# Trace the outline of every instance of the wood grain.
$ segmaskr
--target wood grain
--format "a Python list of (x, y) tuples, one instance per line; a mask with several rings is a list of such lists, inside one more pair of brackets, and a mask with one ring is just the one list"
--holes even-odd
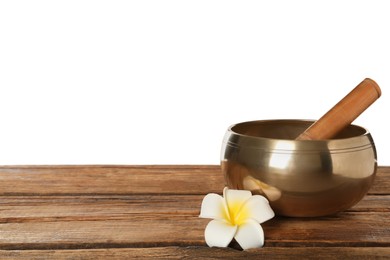
[[(182, 245), (204, 245), (203, 232), (209, 220), (198, 218), (201, 201), (203, 196), (192, 195), (173, 198), (169, 196), (130, 196), (123, 198), (104, 197), (92, 198), (67, 197), (57, 198), (53, 197), (35, 198), (24, 197), (21, 201), (15, 201), (15, 197), (6, 197), (2, 200), (0, 221), (1, 227), (0, 248), (6, 249), (79, 248), (124, 247)], [(387, 205), (386, 211), (376, 211), (372, 208), (370, 212), (359, 210), (358, 205), (354, 210), (341, 213), (334, 216), (318, 218), (285, 218), (279, 217), (263, 224), (266, 235), (266, 246), (369, 246), (390, 246), (390, 211)], [(380, 197), (385, 200), (389, 197)]]
[[(0, 168), (0, 195), (31, 195), (29, 194), (52, 195), (105, 194), (195, 194), (206, 194), (212, 192), (221, 193), (225, 185), (225, 181), (223, 177), (219, 166), (27, 166), (23, 167), (19, 166), (4, 166)], [(390, 168), (384, 167), (379, 167), (377, 173), (376, 179), (373, 186), (368, 193), (372, 194), (388, 194)]]
[(0, 167), (0, 195), (25, 194), (42, 194), (40, 195), (53, 194), (57, 195), (64, 194), (71, 194), (75, 195), (80, 194), (205, 194), (211, 192), (222, 192), (225, 183), (219, 166), (28, 166), (24, 167), (16, 166), (14, 167)]
[(0, 259), (77, 259), (108, 258), (119, 259), (132, 257), (173, 259), (178, 258), (233, 258), (242, 257), (249, 258), (270, 257), (283, 259), (292, 257), (310, 259), (313, 255), (317, 259), (346, 259), (385, 258), (390, 255), (390, 167), (379, 167), (376, 180), (368, 195), (352, 209), (333, 216), (317, 218), (289, 218), (277, 217), (262, 224), (266, 238), (264, 248), (244, 252), (234, 249), (219, 249), (206, 247), (204, 240), (204, 228), (210, 220), (198, 218), (201, 202), (205, 194), (212, 192), (222, 193), (223, 179), (218, 166), (9, 166), (0, 168)]
[(145, 259), (359, 259), (388, 259), (390, 254), (390, 247), (363, 247), (365, 248), (343, 247), (305, 247), (292, 249), (283, 247), (277, 248), (269, 248), (253, 249), (246, 251), (240, 251), (228, 248), (223, 249), (219, 248), (211, 248), (192, 246), (190, 247), (166, 247), (144, 248), (119, 248), (97, 249), (58, 250), (14, 250), (8, 251), (4, 250), (0, 250), (1, 259), (6, 260), (16, 259), (25, 260), (52, 259), (113, 259), (132, 259), (136, 258)]
[[(132, 195), (120, 196), (108, 195), (92, 196), (2, 196), (0, 202), (0, 223), (22, 222), (58, 220), (62, 219), (85, 220), (95, 220), (99, 219), (110, 220), (126, 219), (132, 214), (141, 215), (151, 214), (182, 215), (191, 215), (196, 216), (199, 212), (203, 195), (178, 195), (174, 196), (166, 195)], [(385, 213), (390, 212), (390, 195), (367, 195), (360, 202), (348, 211), (352, 213), (368, 213), (372, 212)]]

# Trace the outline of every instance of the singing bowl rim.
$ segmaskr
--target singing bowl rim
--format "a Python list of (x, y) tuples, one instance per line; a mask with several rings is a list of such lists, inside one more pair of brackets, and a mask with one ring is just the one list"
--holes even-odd
[[(249, 135), (241, 132), (240, 128), (251, 127), (258, 125), (276, 124), (280, 124), (281, 126), (290, 124), (310, 126), (316, 120), (300, 119), (267, 119), (265, 120), (258, 120), (241, 122), (229, 126), (226, 132), (223, 143), (233, 146), (255, 149), (263, 149), (275, 151), (293, 151), (297, 152), (301, 151), (305, 152), (312, 151), (326, 150), (330, 152), (350, 152), (368, 148), (374, 145), (374, 141), (369, 131), (364, 127), (354, 124), (350, 124), (342, 131), (348, 134), (349, 131), (353, 131), (359, 134), (357, 134), (346, 137), (336, 137), (332, 139), (314, 140), (296, 140), (293, 138), (280, 138)], [(286, 144), (286, 147), (295, 147), (292, 149), (277, 149), (274, 144), (277, 142), (282, 142)]]

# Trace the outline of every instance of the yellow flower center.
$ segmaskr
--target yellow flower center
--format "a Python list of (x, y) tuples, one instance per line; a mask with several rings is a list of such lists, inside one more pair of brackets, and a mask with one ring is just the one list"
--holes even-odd
[(238, 226), (244, 223), (247, 218), (248, 218), (249, 214), (247, 207), (243, 207), (242, 204), (243, 203), (236, 202), (234, 203), (229, 204), (228, 210), (229, 212), (229, 218), (227, 218), (228, 222), (230, 222), (231, 225), (238, 225)]

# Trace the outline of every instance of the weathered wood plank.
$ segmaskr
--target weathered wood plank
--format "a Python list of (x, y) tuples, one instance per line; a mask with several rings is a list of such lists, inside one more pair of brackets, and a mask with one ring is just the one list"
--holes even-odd
[[(211, 192), (216, 192), (220, 193), (225, 185), (224, 179), (220, 171), (220, 167), (216, 165), (212, 166), (4, 166), (0, 167), (0, 195), (34, 194), (49, 195), (106, 194), (205, 194)], [(379, 167), (376, 179), (372, 188), (370, 189), (369, 194), (389, 194), (390, 180), (390, 167)]]
[(266, 243), (270, 246), (281, 247), (288, 246), (342, 246), (346, 247), (355, 246), (390, 246), (390, 212), (383, 213), (375, 212), (371, 213), (359, 212), (344, 212), (334, 216), (317, 218), (289, 218), (277, 217), (267, 222), (262, 224), (267, 238)]
[[(60, 220), (64, 221), (69, 220), (121, 220), (126, 219), (132, 214), (162, 214), (171, 215), (169, 214), (196, 216), (199, 214), (200, 206), (204, 195), (125, 195), (121, 196), (109, 195), (104, 195), (88, 196), (4, 196), (0, 197), (0, 223), (52, 221)], [(390, 195), (368, 195), (348, 212), (375, 212), (390, 213)]]
[(221, 192), (225, 183), (221, 175), (219, 166), (24, 166), (5, 166), (0, 168), (0, 195), (23, 194), (136, 194), (204, 194), (212, 191)]
[(371, 212), (390, 212), (390, 195), (366, 195), (362, 200), (349, 210), (350, 211)]
[(121, 248), (99, 249), (55, 250), (0, 250), (0, 258), (4, 260), (27, 260), (50, 259), (64, 259), (68, 260), (73, 259), (132, 259), (136, 258), (147, 259), (241, 259), (388, 259), (390, 255), (390, 247), (371, 247), (357, 248), (351, 247), (347, 248), (333, 247), (320, 248), (316, 247), (294, 248), (267, 248), (253, 249), (245, 251), (240, 251), (228, 248), (223, 249), (219, 248), (195, 247), (157, 247), (155, 248)]
[(16, 223), (4, 223), (0, 224), (0, 249), (56, 249), (79, 248), (99, 248), (122, 247), (144, 247), (165, 246), (169, 245), (174, 246), (204, 245), (203, 233), (207, 220), (201, 219), (197, 217), (184, 215), (185, 216), (175, 215), (170, 216), (159, 214), (134, 214), (123, 220), (63, 220), (54, 221), (50, 220), (46, 221), (43, 219), (39, 221)]
[[(52, 209), (43, 207), (42, 212), (36, 211), (31, 217), (30, 213), (14, 212), (9, 209), (4, 211), (7, 216), (0, 223), (0, 249), (45, 249), (86, 248), (129, 247), (177, 246), (205, 245), (203, 234), (209, 220), (197, 218), (199, 211), (197, 199), (189, 201), (184, 198), (175, 207), (172, 201), (155, 200), (145, 204), (132, 204), (114, 206), (112, 211), (101, 207), (94, 209), (86, 204), (84, 211), (80, 208), (75, 208), (74, 213), (71, 205), (67, 210), (66, 205), (52, 206)], [(262, 225), (265, 231), (267, 247), (334, 246), (390, 246), (390, 212), (370, 212), (348, 211), (331, 217), (313, 218), (287, 218), (277, 217), (267, 222)], [(198, 207), (194, 208), (186, 207), (187, 203)]]
[(389, 166), (387, 167), (378, 167), (377, 174), (375, 179), (373, 185), (369, 191), (369, 194), (390, 194), (390, 168)]
[(0, 223), (41, 221), (72, 220), (119, 220), (128, 219), (130, 215), (151, 214), (157, 215), (162, 214), (169, 215), (194, 216), (198, 216), (203, 195), (177, 195), (173, 196), (165, 195), (126, 195), (122, 196), (108, 195), (104, 196), (100, 195), (98, 196), (4, 196), (0, 197)]
[(0, 168), (0, 250), (1, 259), (34, 259), (39, 257), (41, 253), (48, 258), (71, 259), (104, 257), (112, 255), (119, 258), (127, 255), (143, 257), (147, 256), (170, 259), (174, 256), (185, 257), (258, 257), (263, 256), (283, 258), (301, 257), (306, 259), (310, 256), (329, 258), (349, 258), (384, 257), (389, 255), (390, 241), (390, 168), (380, 167), (374, 184), (368, 195), (352, 209), (334, 216), (319, 218), (276, 218), (263, 224), (266, 237), (265, 248), (243, 252), (230, 249), (206, 249), (203, 235), (204, 229), (209, 220), (198, 218), (201, 201), (205, 193), (214, 192), (221, 193), (224, 185), (223, 177), (218, 166), (5, 166)]

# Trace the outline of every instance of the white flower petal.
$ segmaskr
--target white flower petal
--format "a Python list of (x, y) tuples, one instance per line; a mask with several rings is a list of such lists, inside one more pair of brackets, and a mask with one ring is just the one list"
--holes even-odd
[(225, 199), (229, 211), (233, 209), (234, 207), (234, 211), (238, 210), (243, 204), (246, 201), (252, 196), (252, 193), (250, 191), (244, 190), (236, 190), (225, 188), (223, 192), (223, 195)]
[(206, 226), (205, 233), (205, 240), (208, 246), (213, 247), (227, 247), (232, 240), (235, 234), (236, 234), (237, 226), (230, 225), (230, 224), (224, 221), (218, 220), (213, 220), (209, 222), (210, 223)]
[(246, 217), (254, 220), (258, 222), (258, 223), (262, 223), (274, 217), (275, 215), (274, 211), (272, 209), (269, 204), (268, 200), (264, 197), (260, 195), (254, 195), (246, 201), (243, 207), (247, 213)]
[(202, 202), (201, 207), (200, 216), (198, 216), (202, 218), (221, 219), (226, 219), (227, 217), (227, 209), (224, 198), (217, 194), (211, 193), (205, 196)]
[(235, 236), (234, 237), (237, 242), (244, 250), (252, 248), (256, 248), (261, 247), (264, 245), (264, 233), (262, 227), (256, 222), (254, 220), (248, 219), (246, 222), (239, 226)]

